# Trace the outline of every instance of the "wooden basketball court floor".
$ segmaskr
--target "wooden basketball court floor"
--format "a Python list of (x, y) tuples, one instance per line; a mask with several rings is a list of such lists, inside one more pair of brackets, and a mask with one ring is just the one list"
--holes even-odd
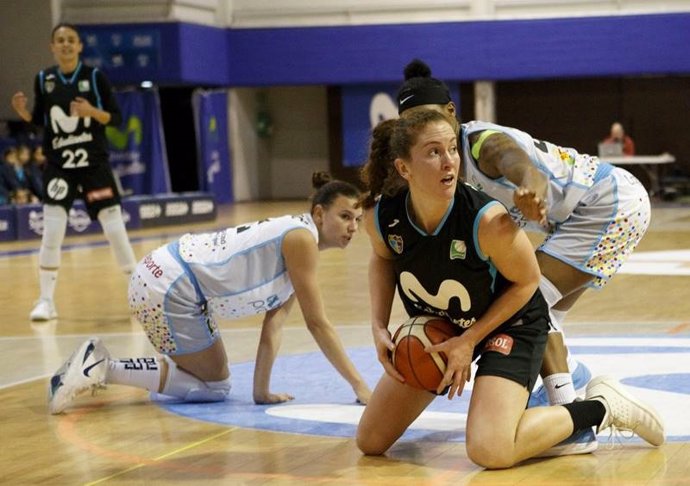
[[(56, 297), (60, 319), (45, 324), (31, 324), (27, 316), (37, 295), (38, 241), (0, 244), (0, 442), (0, 484), (314, 484), (415, 485), (604, 484), (669, 485), (690, 484), (690, 435), (655, 449), (637, 441), (602, 441), (595, 454), (531, 461), (507, 471), (485, 471), (468, 461), (462, 441), (402, 441), (382, 457), (362, 457), (351, 437), (300, 434), (202, 421), (172, 413), (152, 401), (146, 392), (114, 385), (94, 396), (81, 397), (63, 416), (48, 415), (46, 397), (48, 377), (87, 336), (100, 335), (114, 357), (143, 357), (153, 353), (138, 324), (130, 320), (127, 309), (125, 280), (118, 270), (102, 235), (67, 238)], [(690, 208), (654, 208), (652, 227), (638, 249), (638, 253), (686, 250), (679, 262), (672, 252), (670, 261), (660, 253), (649, 253), (647, 267), (670, 266), (682, 270), (673, 275), (619, 274), (602, 293), (586, 293), (570, 314), (566, 326), (568, 338), (606, 336), (613, 341), (651, 335), (662, 339), (684, 341), (690, 337), (690, 258)], [(361, 232), (346, 251), (330, 250), (321, 254), (320, 277), (328, 314), (348, 348), (372, 346), (368, 323), (367, 264), (370, 245)], [(302, 212), (308, 207), (302, 202), (240, 203), (222, 209), (216, 222), (190, 226), (135, 231), (130, 234), (138, 257), (185, 232), (209, 230), (274, 215)], [(220, 323), (231, 363), (251, 362), (256, 349), (260, 317)], [(317, 351), (295, 308), (286, 326), (281, 356)], [(676, 369), (679, 378), (690, 381), (690, 368)], [(690, 409), (690, 391), (686, 380), (684, 400), (686, 411)], [(404, 314), (397, 303), (393, 319), (402, 322)], [(686, 413), (672, 419), (690, 422)], [(288, 391), (273, 383), (274, 391)]]

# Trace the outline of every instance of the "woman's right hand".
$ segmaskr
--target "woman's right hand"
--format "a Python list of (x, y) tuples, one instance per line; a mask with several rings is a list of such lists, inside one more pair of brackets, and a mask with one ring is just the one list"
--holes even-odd
[(378, 358), (387, 374), (404, 384), (404, 378), (396, 369), (392, 362), (392, 353), (395, 348), (395, 345), (391, 339), (391, 335), (387, 328), (376, 327), (373, 333), (374, 340)]
[(14, 94), (11, 100), (12, 107), (17, 111), (25, 110), (27, 105), (27, 96), (21, 91)]
[(27, 122), (31, 121), (31, 114), (27, 109), (27, 96), (21, 91), (16, 93), (12, 96), (11, 103), (12, 107), (15, 111), (23, 120)]

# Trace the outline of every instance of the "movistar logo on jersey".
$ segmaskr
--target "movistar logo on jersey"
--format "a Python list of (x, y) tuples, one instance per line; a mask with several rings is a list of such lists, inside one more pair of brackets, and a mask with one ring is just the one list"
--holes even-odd
[[(79, 124), (80, 118), (76, 116), (70, 116), (65, 113), (59, 105), (53, 105), (50, 110), (50, 115), (51, 127), (54, 133), (74, 133), (77, 129)], [(90, 127), (91, 117), (84, 117), (84, 124), (86, 128)]]
[(465, 242), (462, 240), (452, 240), (450, 247), (450, 260), (459, 259), (463, 260), (466, 258), (466, 254), (467, 250)]
[[(49, 114), (52, 131), (57, 135), (64, 134), (68, 136), (54, 136), (51, 142), (53, 149), (58, 149), (67, 146), (76, 144), (89, 142), (93, 140), (93, 135), (88, 131), (84, 131), (78, 135), (73, 135), (79, 127), (80, 117), (68, 116), (59, 105), (55, 105), (50, 108)], [(91, 117), (84, 117), (84, 128), (89, 128), (91, 123)]]
[(422, 311), (426, 313), (431, 313), (445, 316), (454, 323), (464, 328), (468, 328), (476, 322), (476, 318), (467, 319), (463, 318), (454, 318), (446, 313), (449, 309), (451, 299), (456, 298), (460, 301), (460, 307), (463, 312), (467, 312), (471, 310), (472, 305), (471, 298), (469, 293), (462, 283), (449, 279), (444, 280), (439, 287), (436, 294), (430, 293), (418, 280), (411, 272), (406, 271), (401, 273), (400, 278), (400, 283), (401, 289), (405, 296), (417, 307)]
[(133, 136), (134, 144), (137, 146), (141, 145), (143, 137), (143, 125), (141, 119), (135, 115), (133, 115), (128, 118), (126, 128), (123, 130), (110, 126), (106, 127), (106, 136), (110, 144), (117, 150), (123, 150), (127, 148), (130, 139), (130, 135)]

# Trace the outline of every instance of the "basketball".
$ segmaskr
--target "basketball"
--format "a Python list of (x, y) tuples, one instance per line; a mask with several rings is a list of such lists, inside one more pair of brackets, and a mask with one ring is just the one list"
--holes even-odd
[(417, 316), (411, 318), (402, 324), (395, 332), (393, 338), (395, 348), (392, 354), (392, 361), (396, 369), (404, 378), (407, 384), (413, 387), (435, 393), (442, 379), (446, 369), (447, 359), (445, 353), (428, 353), (424, 351), (425, 347), (441, 343), (458, 334), (458, 327), (449, 321), (437, 316)]

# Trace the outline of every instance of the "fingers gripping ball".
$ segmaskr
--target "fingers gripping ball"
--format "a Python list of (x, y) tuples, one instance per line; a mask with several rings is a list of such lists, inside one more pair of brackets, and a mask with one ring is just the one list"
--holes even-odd
[(449, 321), (436, 316), (416, 316), (403, 323), (396, 331), (393, 337), (395, 348), (392, 354), (392, 360), (396, 369), (404, 378), (407, 384), (413, 387), (435, 393), (446, 371), (447, 358), (444, 353), (425, 353), (425, 347), (443, 342), (459, 333), (457, 326)]

